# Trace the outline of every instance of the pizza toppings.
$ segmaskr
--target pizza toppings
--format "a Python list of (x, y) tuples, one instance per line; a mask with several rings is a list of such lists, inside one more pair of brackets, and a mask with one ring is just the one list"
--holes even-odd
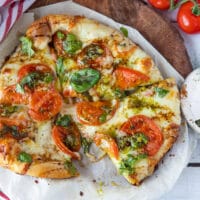
[(128, 30), (124, 27), (120, 27), (120, 31), (122, 32), (125, 37), (128, 37)]
[(20, 38), (21, 44), (22, 42), (22, 48), (21, 46), (22, 50), (22, 53), (28, 55), (30, 57), (32, 57), (34, 54), (35, 53), (32, 47), (33, 45), (31, 40), (27, 37), (24, 36)]
[(103, 101), (91, 102), (83, 101), (85, 102), (80, 102), (76, 104), (76, 108), (77, 116), (79, 121), (84, 124), (89, 125), (97, 126), (102, 124), (106, 122), (112, 118), (115, 113), (117, 108), (118, 108), (118, 101), (111, 102), (109, 101)]
[(41, 91), (43, 90), (39, 91), (36, 91), (31, 95), (30, 100), (29, 110), (29, 114), (31, 117), (33, 119), (37, 121), (42, 121), (49, 120), (60, 112), (62, 104), (62, 98), (59, 93), (53, 90), (45, 91), (46, 90)]
[(82, 137), (81, 140), (81, 145), (83, 149), (83, 152), (86, 154), (90, 153), (89, 152), (90, 147), (92, 143), (92, 141), (86, 138)]
[(78, 57), (78, 61), (77, 61), (81, 66), (85, 66), (99, 69), (104, 68), (111, 68), (112, 66), (113, 61), (113, 57), (110, 51), (106, 45), (101, 42), (97, 42), (89, 45), (84, 48)]
[(71, 33), (67, 33), (66, 31), (58, 31), (54, 36), (54, 46), (57, 51), (58, 55), (65, 55), (66, 53), (70, 55), (72, 55), (74, 54), (82, 48), (82, 42), (79, 40), (78, 40), (77, 36)]
[(147, 136), (143, 133), (138, 132), (131, 136), (125, 136), (118, 138), (117, 142), (118, 144), (118, 146), (120, 150), (124, 150), (127, 147), (129, 147), (134, 150), (140, 148), (145, 147), (143, 146), (147, 145), (148, 141), (149, 140)]
[(79, 93), (82, 93), (87, 91), (91, 88), (99, 81), (100, 77), (100, 72), (97, 70), (90, 68), (86, 68), (75, 72), (71, 75), (70, 82), (70, 84), (75, 91)]
[[(137, 140), (136, 138), (136, 143), (137, 145), (139, 140), (140, 141), (139, 143), (140, 145), (138, 146), (141, 146), (141, 141), (144, 145), (145, 143), (144, 149), (146, 153), (150, 156), (154, 156), (159, 150), (163, 142), (163, 135), (160, 129), (151, 118), (148, 117), (143, 115), (136, 115), (136, 116), (129, 118), (129, 120), (122, 125), (120, 130), (127, 134), (129, 136), (131, 136), (137, 134), (136, 136), (140, 136)], [(144, 139), (143, 133), (146, 137)], [(148, 139), (148, 143), (147, 141)]]
[(31, 90), (35, 89), (36, 86), (40, 85), (40, 87), (45, 84), (45, 85), (50, 83), (54, 80), (54, 76), (52, 70), (47, 66), (42, 64), (36, 63), (38, 64), (29, 64), (22, 67), (21, 68), (18, 72), (18, 84), (16, 85), (16, 89), (18, 93), (22, 93), (22, 95), (25, 91), (24, 88)]
[(63, 152), (69, 155), (73, 158), (76, 159), (80, 159), (80, 155), (77, 152), (80, 150), (81, 144), (80, 134), (79, 131), (74, 122), (73, 123), (69, 116), (65, 115), (61, 116), (59, 116), (55, 123), (56, 124), (53, 128), (52, 131), (52, 137), (57, 147)]
[(76, 175), (77, 173), (77, 171), (75, 167), (71, 161), (66, 160), (64, 164), (64, 166), (68, 171), (69, 169), (69, 171), (72, 175)]
[(158, 96), (158, 97), (162, 98), (166, 96), (169, 92), (170, 91), (163, 88), (157, 87), (156, 86), (155, 91)]
[(110, 136), (105, 134), (97, 133), (96, 132), (94, 139), (94, 141), (96, 145), (101, 147), (106, 153), (108, 153), (109, 156), (114, 158), (118, 160), (119, 156), (119, 152), (117, 144), (114, 139)]
[(20, 107), (16, 106), (15, 106), (7, 104), (0, 104), (0, 116), (6, 117), (4, 116), (9, 116), (19, 110), (17, 109)]
[(147, 156), (146, 154), (142, 154), (134, 155), (129, 154), (125, 157), (127, 158), (122, 159), (121, 163), (120, 161), (120, 166), (119, 171), (121, 174), (125, 173), (130, 175), (134, 174), (135, 170), (135, 167), (138, 162), (148, 157)]
[(18, 160), (22, 162), (29, 163), (33, 162), (32, 161), (32, 159), (31, 155), (25, 152), (20, 152), (18, 156)]
[(149, 77), (146, 75), (136, 70), (128, 68), (124, 66), (119, 66), (115, 71), (114, 73), (116, 78), (116, 86), (123, 90), (132, 89), (134, 87), (149, 81)]

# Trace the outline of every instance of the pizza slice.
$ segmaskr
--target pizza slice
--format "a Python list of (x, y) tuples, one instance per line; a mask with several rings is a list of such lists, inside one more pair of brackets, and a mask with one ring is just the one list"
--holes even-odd
[[(130, 95), (126, 97), (119, 103), (112, 104), (113, 106), (107, 106), (99, 102), (92, 103), (86, 102), (77, 103), (76, 106), (72, 106), (66, 109), (76, 121), (82, 136), (88, 140), (93, 140), (97, 146), (107, 152), (120, 174), (121, 174), (131, 183), (135, 185), (140, 185), (141, 181), (152, 174), (156, 166), (166, 153), (172, 146), (178, 135), (181, 118), (180, 117), (180, 106), (178, 90), (174, 79), (167, 79), (148, 86), (140, 87)], [(88, 104), (88, 108), (84, 106)], [(94, 122), (99, 122), (95, 124)]]

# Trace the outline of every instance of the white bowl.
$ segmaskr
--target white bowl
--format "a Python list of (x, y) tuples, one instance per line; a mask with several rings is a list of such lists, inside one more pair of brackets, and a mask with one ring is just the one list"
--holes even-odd
[(198, 127), (197, 122), (198, 119), (200, 124), (200, 69), (200, 68), (198, 68), (191, 73), (189, 75), (185, 80), (185, 81), (182, 86), (181, 91), (181, 105), (183, 113), (188, 123), (191, 127), (193, 129), (197, 132), (200, 133), (200, 125)]

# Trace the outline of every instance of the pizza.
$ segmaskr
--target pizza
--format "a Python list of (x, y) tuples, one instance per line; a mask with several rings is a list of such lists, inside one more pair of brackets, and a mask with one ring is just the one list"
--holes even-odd
[(164, 79), (152, 58), (136, 44), (129, 39), (127, 30), (123, 27), (119, 31), (100, 23), (82, 16), (54, 15), (48, 15), (34, 22), (27, 30), (25, 35), (20, 38), (20, 43), (13, 54), (7, 59), (1, 68), (0, 75), (0, 166), (20, 174), (43, 178), (63, 179), (78, 176), (79, 172), (74, 164), (75, 159), (79, 162), (85, 155), (93, 162), (102, 159), (90, 152), (91, 144), (109, 156), (120, 175), (124, 176), (131, 184), (138, 185), (147, 177), (151, 175), (160, 161), (173, 145), (179, 133), (180, 122), (181, 124), (179, 93), (176, 83), (173, 78)]

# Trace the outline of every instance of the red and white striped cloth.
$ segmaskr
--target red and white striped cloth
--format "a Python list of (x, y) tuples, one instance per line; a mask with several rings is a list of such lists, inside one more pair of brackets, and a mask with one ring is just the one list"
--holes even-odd
[(24, 11), (28, 9), (35, 0), (0, 0), (0, 43), (1, 43), (8, 33), (11, 28), (18, 18), (22, 15)]

